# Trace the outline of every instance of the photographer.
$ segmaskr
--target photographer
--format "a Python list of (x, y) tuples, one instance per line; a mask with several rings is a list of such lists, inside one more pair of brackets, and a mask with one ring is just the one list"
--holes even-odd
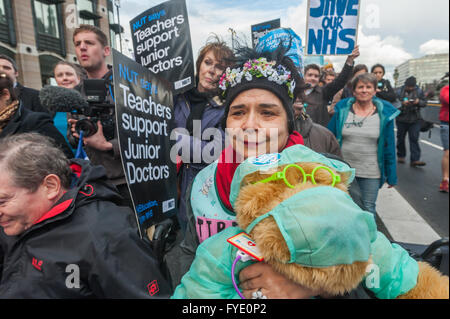
[[(106, 64), (106, 59), (111, 53), (107, 37), (99, 28), (89, 25), (82, 25), (74, 31), (73, 40), (75, 47), (77, 57), (81, 66), (86, 70), (88, 79), (103, 79), (105, 82), (105, 87), (107, 94), (105, 102), (114, 105), (113, 97), (111, 94), (113, 83), (112, 67)], [(124, 204), (132, 207), (131, 199), (124, 175), (116, 132), (113, 122), (114, 116), (107, 120), (111, 123), (110, 127), (105, 127), (105, 122), (97, 121), (97, 132), (90, 136), (84, 137), (84, 141), (86, 152), (89, 158), (94, 165), (102, 165), (106, 168), (107, 176), (112, 183), (118, 188), (119, 192), (124, 198)], [(75, 142), (79, 139), (79, 135), (76, 129), (76, 124), (79, 119), (73, 118), (69, 120), (71, 135), (76, 139), (71, 141), (72, 145), (75, 146)], [(76, 88), (85, 97), (86, 93), (85, 81), (82, 81)], [(105, 134), (105, 129), (111, 130), (111, 134)]]
[(385, 68), (382, 64), (377, 64), (372, 67), (371, 72), (373, 74), (377, 77), (378, 83), (377, 90), (377, 94), (376, 96), (381, 99), (385, 100), (391, 103), (394, 103), (397, 99), (396, 93), (395, 92), (391, 85), (390, 81), (386, 79), (382, 78), (385, 76)]
[(427, 164), (421, 161), (420, 162), (421, 152), (419, 144), (420, 131), (421, 127), (420, 118), (421, 120), (420, 108), (426, 107), (427, 103), (424, 97), (422, 90), (417, 86), (417, 82), (415, 77), (410, 77), (405, 81), (405, 85), (398, 91), (398, 97), (401, 102), (401, 114), (396, 118), (397, 130), (397, 147), (398, 163), (405, 163), (406, 152), (405, 141), (406, 134), (409, 134), (410, 148), (410, 165), (413, 167), (425, 166)]

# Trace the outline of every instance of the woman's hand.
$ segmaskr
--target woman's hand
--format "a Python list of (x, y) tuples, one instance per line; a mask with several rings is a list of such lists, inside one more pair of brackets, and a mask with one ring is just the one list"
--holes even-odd
[(355, 59), (356, 59), (360, 56), (359, 45), (356, 45), (353, 51), (352, 52), (348, 57), (346, 63), (349, 65), (353, 66), (354, 64)]
[(252, 299), (252, 294), (260, 290), (264, 296), (265, 296), (269, 299), (308, 299), (321, 294), (317, 291), (311, 290), (293, 282), (277, 272), (268, 264), (260, 262), (252, 265), (244, 269), (240, 272), (239, 277), (241, 283), (240, 286), (246, 299)]

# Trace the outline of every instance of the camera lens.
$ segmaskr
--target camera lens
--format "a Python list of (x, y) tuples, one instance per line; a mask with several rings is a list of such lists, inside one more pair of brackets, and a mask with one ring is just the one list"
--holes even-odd
[(76, 127), (75, 127), (78, 134), (80, 134), (81, 131), (83, 131), (84, 137), (89, 137), (93, 135), (97, 132), (98, 128), (96, 123), (88, 119), (82, 119), (76, 123)]

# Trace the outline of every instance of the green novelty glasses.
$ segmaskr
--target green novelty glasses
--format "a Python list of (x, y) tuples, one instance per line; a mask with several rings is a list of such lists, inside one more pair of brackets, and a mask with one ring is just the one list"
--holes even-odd
[[(306, 174), (303, 168), (295, 164), (290, 164), (285, 167), (283, 171), (275, 173), (270, 177), (266, 179), (256, 182), (257, 183), (268, 183), (274, 181), (283, 180), (286, 185), (290, 188), (295, 188), (295, 185), (303, 184), (307, 182), (307, 177), (310, 177), (311, 181), (314, 185), (317, 185), (316, 178), (317, 178), (316, 173), (322, 170), (326, 171), (331, 177), (332, 182), (331, 186), (334, 187), (338, 183), (342, 181), (340, 175), (336, 175), (330, 168), (323, 166), (319, 166), (314, 169), (311, 174)], [(290, 174), (290, 177), (288, 179), (287, 174), (288, 170), (296, 170), (300, 172), (300, 174)]]

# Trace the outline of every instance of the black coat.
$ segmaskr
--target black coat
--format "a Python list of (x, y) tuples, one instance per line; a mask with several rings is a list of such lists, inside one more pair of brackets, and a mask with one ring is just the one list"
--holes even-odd
[[(6, 236), (0, 227), (0, 262), (3, 254), (3, 270), (0, 274), (0, 298), (124, 298), (160, 298), (169, 297), (172, 291), (161, 271), (160, 266), (148, 244), (139, 238), (136, 218), (132, 210), (127, 207), (120, 207), (116, 205), (121, 199), (114, 186), (106, 182), (105, 169), (99, 165), (95, 167), (82, 160), (73, 160), (71, 167), (75, 173), (81, 171), (81, 176), (74, 175), (73, 186), (54, 206), (48, 219), (44, 219), (18, 236)], [(76, 276), (78, 267), (79, 283)]]
[(327, 109), (328, 104), (339, 91), (344, 88), (351, 77), (353, 69), (353, 66), (351, 66), (346, 63), (338, 77), (331, 83), (323, 87), (317, 86), (312, 89), (311, 93), (305, 96), (304, 102), (307, 103), (306, 112), (310, 117), (314, 123), (327, 127), (330, 119), (330, 116)]
[[(105, 167), (109, 180), (116, 186), (126, 185), (125, 173), (124, 173), (117, 134), (117, 129), (113, 129), (114, 138), (106, 140), (113, 145), (113, 149), (109, 151), (103, 151), (86, 145), (84, 148), (91, 162), (95, 165), (101, 165)], [(108, 86), (113, 85), (113, 71), (112, 67), (108, 66), (109, 70), (103, 77), (102, 79), (106, 81), (107, 89), (106, 103), (114, 105), (114, 99)], [(75, 139), (72, 134), (69, 125), (68, 130), (68, 139), (72, 146), (76, 147), (78, 143), (78, 139)], [(83, 80), (75, 89), (79, 91), (83, 97), (86, 97), (85, 87), (85, 83)], [(78, 120), (82, 118), (78, 115), (69, 114), (69, 118)]]
[(377, 97), (381, 99), (385, 100), (391, 103), (394, 103), (397, 99), (397, 95), (391, 84), (389, 80), (382, 79), (379, 83), (378, 85), (378, 89), (382, 90), (376, 94)]
[(301, 115), (295, 122), (296, 131), (298, 131), (302, 136), (304, 140), (304, 145), (316, 152), (321, 153), (332, 154), (341, 158), (342, 158), (341, 148), (333, 133), (325, 127), (321, 125), (314, 123), (309, 116)]
[(41, 104), (39, 96), (39, 91), (31, 88), (25, 87), (19, 83), (17, 83), (15, 90), (17, 97), (22, 103), (25, 107), (35, 112), (44, 112), (48, 113), (48, 109), (47, 111)]
[(418, 99), (420, 103), (413, 105), (402, 105), (400, 108), (401, 113), (396, 119), (397, 122), (408, 123), (416, 123), (422, 119), (421, 112), (421, 108), (425, 108), (427, 105), (427, 101), (422, 90), (418, 86), (411, 92), (406, 92), (405, 85), (399, 89), (397, 94), (400, 102), (403, 102), (405, 98), (412, 100)]
[(63, 151), (69, 159), (73, 158), (74, 154), (63, 136), (54, 125), (52, 119), (49, 114), (31, 111), (23, 106), (22, 102), (21, 105), (9, 122), (0, 133), (0, 139), (9, 135), (14, 135), (22, 133), (38, 133), (50, 137), (55, 141), (57, 146)]

